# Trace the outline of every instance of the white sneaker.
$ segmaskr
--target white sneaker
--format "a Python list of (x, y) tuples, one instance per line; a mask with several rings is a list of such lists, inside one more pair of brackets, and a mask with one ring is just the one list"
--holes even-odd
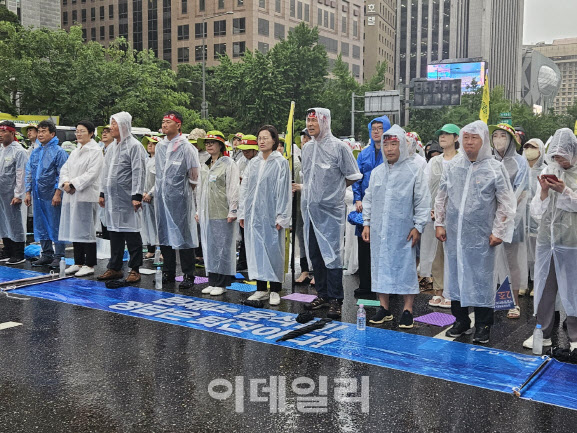
[(263, 301), (268, 299), (269, 297), (269, 295), (268, 291), (257, 291), (253, 293), (247, 300), (253, 301), (257, 301), (259, 300)]
[(94, 269), (93, 267), (83, 266), (82, 267), (75, 275), (77, 277), (81, 277), (90, 275), (94, 274)]
[[(531, 336), (523, 342), (523, 347), (528, 349), (532, 349), (533, 347), (533, 336)], [(548, 347), (552, 346), (552, 341), (549, 337), (549, 339), (543, 339), (543, 347)]]
[(81, 269), (80, 266), (76, 265), (73, 265), (71, 266), (65, 270), (65, 274), (68, 275), (73, 275), (77, 273)]
[(216, 288), (212, 286), (210, 286), (206, 287), (207, 288), (202, 289), (201, 293), (205, 294), (209, 294)]
[(211, 296), (216, 296), (221, 295), (227, 290), (221, 287), (213, 287), (213, 289), (210, 293)]
[(281, 300), (279, 293), (275, 292), (271, 292), (270, 295), (269, 305), (279, 305)]

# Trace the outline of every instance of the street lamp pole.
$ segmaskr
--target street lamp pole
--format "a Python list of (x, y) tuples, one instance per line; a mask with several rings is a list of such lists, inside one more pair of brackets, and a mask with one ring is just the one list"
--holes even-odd
[(232, 10), (227, 12), (218, 14), (207, 17), (203, 14), (202, 19), (202, 92), (201, 115), (201, 119), (208, 119), (208, 105), (206, 99), (206, 57), (205, 34), (205, 26), (206, 20), (226, 15), (234, 14)]

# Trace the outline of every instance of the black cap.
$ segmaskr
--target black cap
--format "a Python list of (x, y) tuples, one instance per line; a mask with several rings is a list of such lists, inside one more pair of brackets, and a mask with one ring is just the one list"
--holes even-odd
[(307, 129), (308, 128), (306, 128), (301, 131), (301, 136), (305, 135), (306, 136), (309, 138), (312, 138), (310, 134)]

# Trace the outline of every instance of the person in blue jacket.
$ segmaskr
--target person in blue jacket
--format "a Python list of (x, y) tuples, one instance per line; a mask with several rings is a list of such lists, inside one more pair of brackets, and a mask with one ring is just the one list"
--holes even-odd
[(33, 219), (35, 240), (40, 242), (42, 250), (41, 258), (32, 264), (35, 266), (48, 266), (58, 269), (60, 260), (65, 255), (65, 243), (59, 241), (59, 230), (61, 210), (62, 191), (59, 187), (60, 170), (68, 158), (68, 154), (60, 147), (55, 124), (49, 120), (44, 120), (38, 124), (37, 146), (31, 154), (26, 166), (26, 189), (25, 204), (29, 207), (33, 201)]
[[(381, 150), (381, 141), (384, 131), (390, 130), (391, 124), (387, 116), (382, 116), (376, 118), (369, 122), (368, 127), (370, 138), (370, 144), (361, 151), (358, 156), (357, 162), (360, 172), (363, 176), (359, 181), (352, 185), (356, 210), (358, 212), (362, 212), (362, 200), (369, 185), (370, 176), (373, 169), (383, 162), (383, 158)], [(355, 290), (354, 295), (361, 298), (370, 299), (375, 296), (371, 291), (371, 268), (370, 245), (362, 240), (362, 227), (357, 226), (355, 234), (358, 238), (359, 288)]]

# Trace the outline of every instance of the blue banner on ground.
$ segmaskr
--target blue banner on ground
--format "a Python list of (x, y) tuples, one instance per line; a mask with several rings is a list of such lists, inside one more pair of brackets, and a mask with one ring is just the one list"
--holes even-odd
[[(356, 330), (356, 325), (337, 321), (327, 324), (324, 328), (285, 342), (276, 342), (282, 335), (306, 325), (298, 324), (295, 320), (295, 314), (256, 308), (158, 291), (129, 287), (113, 290), (106, 289), (103, 283), (72, 278), (18, 289), (15, 293), (166, 323), (212, 332), (257, 342), (287, 347), (413, 373), (501, 392), (512, 393), (513, 388), (521, 386), (542, 363), (539, 357), (508, 352), (501, 350), (376, 328), (367, 328), (364, 332)], [(522, 397), (577, 410), (575, 394), (577, 375), (573, 366), (561, 364), (554, 375), (544, 371), (524, 393)], [(15, 276), (17, 270), (0, 267), (0, 279), (6, 280), (8, 275), (13, 279), (23, 278), (28, 272)], [(562, 377), (563, 383), (558, 383), (558, 377)], [(546, 384), (538, 385), (546, 379)]]

